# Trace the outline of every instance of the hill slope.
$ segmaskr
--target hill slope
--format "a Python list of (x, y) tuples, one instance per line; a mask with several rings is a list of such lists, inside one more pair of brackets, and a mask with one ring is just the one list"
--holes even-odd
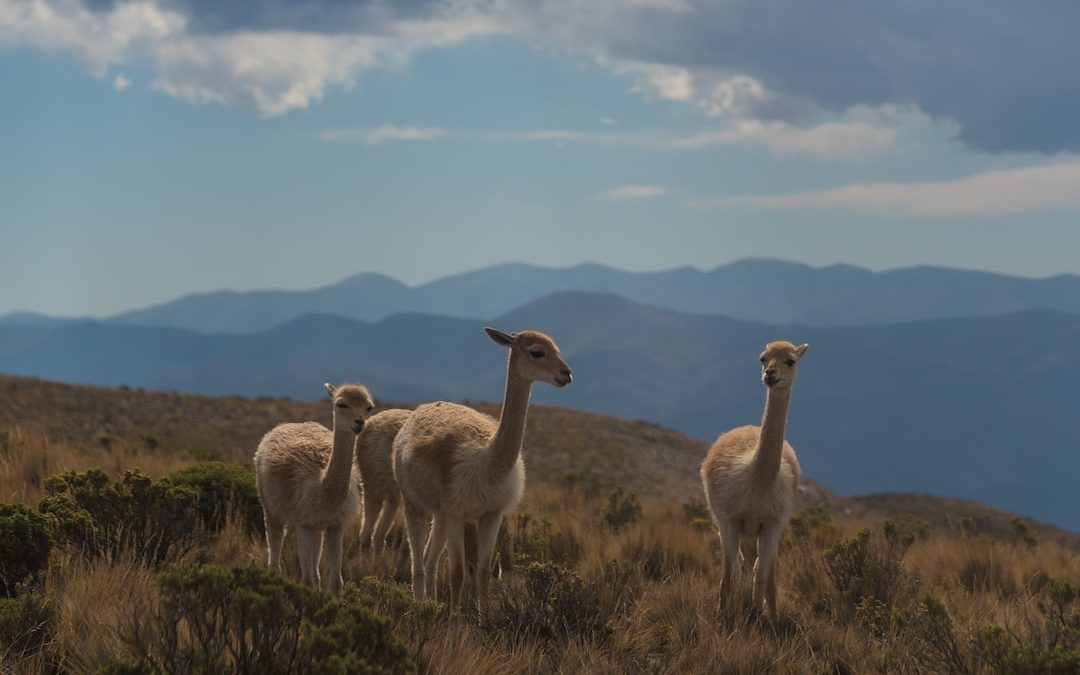
[[(130, 448), (142, 448), (152, 435), (158, 453), (193, 453), (204, 456), (217, 454), (248, 465), (260, 437), (278, 422), (311, 420), (330, 424), (329, 406), (325, 401), (307, 402), (269, 398), (218, 397), (75, 385), (0, 375), (0, 432), (18, 427), (96, 452), (106, 436)], [(570, 475), (592, 474), (604, 491), (619, 486), (640, 496), (682, 502), (702, 497), (698, 469), (709, 444), (650, 423), (557, 407), (534, 405), (530, 410), (524, 445), (529, 481), (558, 482)], [(877, 520), (917, 517), (939, 532), (952, 529), (964, 517), (973, 519), (981, 532), (1008, 539), (1013, 532), (1013, 514), (976, 503), (925, 495), (889, 493), (843, 499), (812, 480), (803, 479), (800, 508), (819, 506), (835, 513)], [(1080, 550), (1080, 535), (1035, 521), (1032, 529), (1038, 536)], [(470, 403), (482, 411), (498, 416), (498, 405), (488, 403)]]
[[(789, 433), (806, 471), (842, 494), (911, 490), (973, 499), (1080, 529), (1080, 516), (1072, 498), (1074, 476), (1080, 473), (1080, 431), (1069, 386), (1080, 376), (1080, 316), (1038, 310), (999, 317), (916, 322), (885, 327), (822, 328), (755, 324), (714, 316), (688, 315), (638, 304), (609, 294), (565, 293), (552, 295), (496, 319), (503, 328), (541, 327), (556, 338), (575, 371), (575, 384), (563, 390), (537, 385), (534, 400), (660, 423), (704, 439), (713, 439), (721, 430), (760, 419), (763, 395), (755, 356), (767, 340), (781, 337), (811, 343), (793, 401)], [(0, 326), (0, 372), (88, 383), (137, 386), (215, 394), (318, 396), (324, 380), (354, 379), (367, 383), (378, 397), (394, 400), (496, 399), (502, 390), (506, 357), (480, 333), (482, 322), (409, 314), (370, 324), (330, 316), (307, 316), (252, 336), (206, 335), (172, 329), (128, 327), (90, 323), (56, 327)]]

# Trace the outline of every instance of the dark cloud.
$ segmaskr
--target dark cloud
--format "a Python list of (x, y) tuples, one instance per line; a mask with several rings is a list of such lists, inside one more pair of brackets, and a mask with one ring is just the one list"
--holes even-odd
[[(914, 105), (929, 115), (956, 122), (960, 138), (971, 147), (987, 151), (1080, 152), (1080, 3), (1076, 0), (875, 0), (677, 0), (625, 3), (614, 0), (415, 0), (404, 1), (288, 0), (162, 0), (188, 18), (189, 33), (289, 30), (325, 33), (393, 35), (401, 20), (453, 15), (463, 11), (484, 13), (507, 31), (535, 43), (603, 56), (604, 62), (617, 68), (645, 64), (675, 66), (692, 72), (699, 88), (730, 75), (748, 75), (762, 84), (773, 96), (752, 102), (740, 113), (801, 123), (827, 112), (842, 112), (853, 106)], [(85, 0), (99, 11), (114, 5), (111, 0)]]
[(610, 34), (603, 47), (614, 58), (649, 61), (699, 70), (718, 69), (750, 75), (778, 94), (781, 105), (757, 113), (796, 118), (815, 108), (839, 112), (856, 105), (914, 104), (928, 114), (957, 121), (961, 139), (974, 148), (990, 151), (1080, 151), (1080, 3), (1068, 0), (1021, 3), (1008, 0), (907, 0), (903, 2), (844, 0), (793, 2), (786, 0), (736, 0), (724, 2), (702, 2), (690, 13), (653, 13), (637, 24), (633, 19)]

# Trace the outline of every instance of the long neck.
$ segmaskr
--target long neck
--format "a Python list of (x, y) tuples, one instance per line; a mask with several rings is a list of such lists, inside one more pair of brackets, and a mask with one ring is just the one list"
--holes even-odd
[(503, 475), (512, 469), (519, 456), (523, 440), (532, 383), (516, 373), (515, 362), (515, 353), (511, 352), (508, 362), (506, 385), (504, 395), (502, 409), (497, 429), (490, 445), (491, 461), (490, 465), (492, 473), (498, 476)]
[(353, 449), (355, 436), (349, 427), (339, 424), (335, 421), (333, 436), (333, 446), (329, 462), (324, 472), (321, 483), (324, 498), (333, 501), (344, 500), (348, 492), (353, 464)]
[(754, 459), (754, 483), (761, 488), (767, 488), (774, 484), (781, 465), (786, 424), (791, 392), (790, 388), (782, 392), (775, 392), (771, 389), (767, 389), (765, 410), (762, 422), (758, 446)]

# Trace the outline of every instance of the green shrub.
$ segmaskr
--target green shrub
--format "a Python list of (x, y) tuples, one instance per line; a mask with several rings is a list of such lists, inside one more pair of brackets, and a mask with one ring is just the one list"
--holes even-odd
[(609, 494), (608, 500), (601, 513), (601, 524), (613, 530), (619, 530), (639, 520), (642, 516), (642, 509), (634, 493), (627, 494), (619, 487)]
[(835, 611), (839, 619), (846, 621), (856, 619), (876, 630), (881, 630), (880, 620), (888, 620), (897, 602), (905, 592), (913, 590), (914, 582), (905, 575), (901, 562), (904, 555), (914, 540), (914, 535), (899, 530), (890, 522), (884, 524), (881, 538), (874, 538), (870, 530), (862, 530), (854, 538), (838, 542), (826, 550), (823, 555), (827, 575), (836, 591)]
[(995, 626), (985, 627), (975, 638), (976, 654), (989, 671), (1021, 675), (1029, 673), (1072, 674), (1080, 672), (1080, 586), (1066, 581), (1051, 580), (1042, 585), (1035, 604), (1037, 615), (1025, 617), (1026, 633)]
[(214, 461), (197, 463), (170, 473), (164, 479), (172, 484), (190, 487), (197, 493), (200, 525), (208, 531), (215, 533), (222, 531), (230, 515), (237, 517), (249, 535), (263, 537), (263, 514), (258, 494), (255, 473), (239, 465)]
[(613, 634), (602, 608), (613, 603), (601, 603), (597, 587), (585, 582), (573, 572), (557, 564), (533, 562), (524, 567), (520, 573), (522, 581), (513, 585), (500, 586), (490, 609), (481, 616), (481, 626), (486, 630), (512, 640), (537, 639), (544, 642), (558, 642), (573, 638), (596, 642), (606, 641)]
[(25, 658), (41, 652), (51, 639), (55, 631), (57, 620), (57, 611), (54, 603), (31, 586), (20, 585), (14, 596), (0, 598), (0, 665), (10, 662), (16, 663)]
[(280, 673), (365, 673), (392, 674), (414, 672), (413, 663), (404, 644), (393, 636), (389, 623), (355, 598), (336, 599), (328, 594), (296, 584), (261, 566), (231, 567), (208, 565), (171, 567), (158, 576), (162, 600), (153, 615), (134, 615), (130, 632), (122, 637), (136, 654), (136, 661), (115, 672), (139, 672), (139, 666), (152, 672), (253, 673), (272, 675)]
[(128, 470), (120, 480), (113, 482), (98, 468), (81, 473), (73, 471), (50, 477), (45, 483), (46, 495), (38, 506), (41, 512), (53, 519), (55, 536), (58, 543), (88, 556), (102, 556), (112, 560), (123, 554), (132, 555), (137, 562), (154, 565), (181, 557), (195, 545), (198, 513), (196, 491), (189, 487), (173, 484), (165, 480), (155, 481), (136, 470)]
[(29, 507), (19, 504), (0, 504), (0, 595), (8, 596), (13, 594), (17, 585), (28, 579), (34, 583), (39, 582), (47, 567), (52, 540), (47, 519)]

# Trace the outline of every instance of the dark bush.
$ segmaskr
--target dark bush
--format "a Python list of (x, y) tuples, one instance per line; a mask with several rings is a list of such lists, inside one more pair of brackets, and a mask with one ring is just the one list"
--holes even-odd
[(0, 598), (0, 667), (7, 662), (16, 663), (41, 651), (50, 641), (55, 631), (57, 619), (56, 605), (33, 586), (20, 585), (14, 596)]
[(601, 608), (612, 603), (601, 603), (597, 587), (585, 582), (573, 572), (557, 564), (533, 562), (520, 570), (521, 582), (512, 585), (500, 586), (491, 607), (481, 618), (481, 625), (487, 630), (504, 636), (512, 641), (533, 638), (546, 642), (563, 641), (572, 637), (597, 642), (605, 641), (613, 635)]
[(366, 673), (389, 674), (415, 672), (406, 647), (393, 636), (389, 623), (354, 598), (341, 599), (291, 582), (263, 567), (175, 566), (160, 574), (161, 602), (150, 614), (134, 615), (130, 631), (122, 637), (136, 653), (136, 663), (126, 663), (120, 672), (137, 672), (140, 666), (152, 672), (253, 673), (272, 675), (290, 673)]
[(1042, 587), (1036, 601), (1037, 617), (1029, 615), (1024, 622), (1027, 626), (1027, 634), (997, 626), (988, 626), (975, 637), (976, 654), (989, 671), (1014, 674), (1074, 674), (1080, 672), (1080, 586), (1064, 581), (1048, 580)]
[(29, 579), (33, 583), (38, 583), (47, 567), (52, 542), (48, 519), (27, 506), (19, 504), (0, 504), (0, 595), (7, 596), (14, 594), (17, 585)]
[(200, 525), (208, 531), (216, 533), (222, 530), (230, 515), (239, 519), (248, 534), (259, 537), (263, 536), (263, 514), (258, 494), (255, 473), (239, 465), (214, 461), (197, 463), (170, 473), (165, 478), (170, 484), (190, 487), (197, 493)]
[(845, 622), (855, 619), (877, 630), (881, 630), (880, 620), (888, 621), (893, 609), (903, 593), (914, 590), (914, 582), (905, 575), (901, 562), (904, 555), (914, 540), (914, 535), (899, 531), (892, 523), (886, 522), (880, 537), (875, 538), (869, 529), (861, 531), (854, 538), (838, 542), (824, 552), (823, 557), (827, 574), (837, 593), (834, 609), (838, 618)]
[(87, 556), (102, 556), (113, 560), (122, 554), (131, 555), (138, 562), (154, 565), (181, 557), (195, 545), (198, 513), (196, 491), (189, 487), (173, 484), (165, 480), (155, 481), (136, 470), (128, 470), (120, 480), (113, 482), (98, 468), (81, 473), (73, 471), (50, 477), (45, 485), (47, 495), (40, 503), (40, 511), (53, 519), (55, 536), (58, 543)]
[(642, 509), (634, 493), (627, 494), (619, 487), (609, 494), (608, 500), (602, 511), (601, 520), (603, 525), (613, 530), (619, 530), (639, 520), (642, 516)]

